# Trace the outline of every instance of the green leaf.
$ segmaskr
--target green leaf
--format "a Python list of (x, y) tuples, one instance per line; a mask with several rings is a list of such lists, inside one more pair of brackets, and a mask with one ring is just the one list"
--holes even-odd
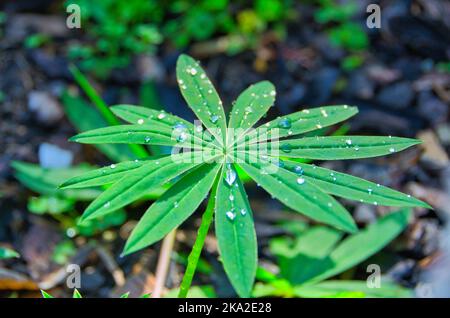
[(159, 145), (173, 146), (178, 142), (172, 138), (172, 131), (162, 125), (143, 125), (122, 125), (112, 126), (91, 130), (77, 135), (70, 138), (70, 141), (88, 144), (103, 144), (105, 143), (118, 144), (122, 143), (127, 144), (136, 144)]
[(119, 297), (122, 298), (129, 298), (130, 292), (127, 292), (123, 294)]
[[(406, 138), (394, 137), (368, 136), (330, 136), (326, 137), (308, 137), (300, 139), (288, 140), (279, 142), (280, 156), (308, 159), (323, 160), (331, 160), (354, 159), (375, 157), (395, 153), (410, 147), (421, 143), (420, 140)], [(276, 143), (272, 143), (272, 147), (277, 147)]]
[(93, 200), (102, 192), (96, 189), (73, 189), (61, 190), (57, 188), (61, 183), (68, 179), (91, 170), (93, 169), (88, 165), (81, 165), (76, 167), (60, 169), (48, 169), (42, 168), (38, 165), (31, 164), (23, 162), (15, 161), (11, 164), (15, 171), (15, 177), (25, 186), (38, 193), (50, 196), (54, 196), (83, 201)]
[(45, 298), (54, 298), (53, 296), (43, 290), (41, 290), (42, 297)]
[[(215, 212), (215, 228), (219, 253), (221, 257), (225, 271), (231, 283), (241, 298), (250, 296), (256, 273), (257, 265), (257, 242), (253, 219), (253, 214), (246, 194), (243, 186), (232, 165), (227, 164), (224, 168), (218, 185)], [(236, 181), (231, 182), (235, 177)]]
[[(278, 136), (280, 138), (289, 136), (293, 136), (320, 129), (343, 121), (353, 116), (358, 113), (357, 107), (352, 107), (345, 105), (340, 106), (326, 106), (302, 110), (285, 116), (280, 117), (261, 126), (255, 129), (266, 128), (269, 132), (271, 129), (278, 128)], [(269, 136), (270, 139), (277, 137), (277, 136)]]
[(292, 284), (300, 284), (315, 276), (330, 266), (328, 256), (336, 244), (342, 237), (342, 233), (331, 228), (320, 226), (315, 226), (305, 231), (295, 239), (295, 243), (285, 237), (271, 240), (270, 245), (271, 252), (277, 257), (282, 277), (287, 279)]
[(94, 200), (87, 208), (82, 216), (80, 222), (98, 217), (123, 207), (140, 198), (150, 191), (163, 184), (169, 181), (177, 176), (201, 163), (200, 161), (190, 157), (192, 154), (182, 154), (176, 160), (174, 155), (166, 157), (156, 161), (147, 163), (141, 167), (131, 172), (114, 184)]
[[(61, 189), (75, 188), (81, 188), (97, 186), (113, 183), (119, 180), (129, 173), (141, 167), (146, 164), (148, 164), (151, 159), (128, 161), (115, 164), (98, 169), (93, 170), (78, 176), (72, 178), (66, 181), (62, 184), (60, 186)], [(153, 161), (160, 160), (159, 159), (152, 159)]]
[(353, 200), (358, 200), (362, 202), (377, 205), (405, 207), (409, 207), (419, 206), (427, 208), (431, 208), (428, 204), (410, 196), (381, 185), (350, 175), (319, 167), (312, 165), (296, 162), (284, 161), (284, 168), (294, 172), (299, 171), (305, 179), (311, 182), (325, 192), (329, 194)]
[(0, 260), (2, 259), (19, 258), (20, 256), (17, 252), (13, 250), (8, 248), (0, 247)]
[(193, 131), (194, 125), (188, 121), (185, 120), (179, 117), (160, 110), (157, 110), (139, 106), (131, 105), (125, 105), (115, 105), (111, 107), (112, 112), (117, 116), (122, 119), (131, 124), (138, 124), (141, 119), (145, 120), (147, 125), (151, 125), (154, 124), (159, 125), (163, 125), (170, 129), (172, 129), (175, 124), (181, 123), (185, 125), (190, 131)]
[[(79, 132), (82, 132), (90, 130), (108, 126), (107, 122), (97, 110), (85, 102), (82, 98), (72, 96), (65, 92), (62, 97), (62, 101), (65, 113), (69, 120)], [(134, 159), (136, 157), (127, 145), (100, 144), (95, 146), (109, 158), (114, 161), (121, 161)]]
[(176, 183), (155, 202), (150, 207), (143, 216), (133, 231), (128, 239), (124, 251), (124, 255), (129, 254), (148, 246), (163, 238), (165, 235), (178, 226), (190, 216), (198, 207), (205, 198), (212, 186), (219, 169), (221, 165), (215, 164), (204, 164), (183, 177)]
[(201, 132), (196, 129), (193, 124), (181, 118), (166, 112), (153, 110), (148, 108), (130, 105), (117, 105), (111, 107), (112, 110), (116, 115), (129, 123), (134, 124), (138, 123), (143, 120), (145, 121), (145, 125), (149, 126), (153, 125), (158, 126), (164, 126), (166, 132), (170, 130), (173, 134), (175, 129), (182, 130), (189, 134), (191, 138), (195, 139), (198, 144), (202, 144), (206, 146), (213, 147), (218, 146), (216, 142), (206, 143), (201, 137)]
[(369, 288), (366, 281), (348, 281), (342, 280), (336, 281), (330, 280), (311, 285), (295, 286), (294, 289), (295, 295), (299, 297), (311, 297), (315, 298), (322, 297), (343, 297), (355, 295), (371, 298), (375, 297), (388, 298), (403, 298), (412, 297), (413, 295), (412, 291), (402, 287), (392, 282), (382, 279), (380, 288)]
[(310, 280), (314, 282), (320, 281), (336, 275), (356, 265), (365, 260), (379, 251), (389, 243), (403, 231), (407, 225), (411, 214), (411, 209), (402, 209), (397, 212), (392, 213), (382, 218), (375, 223), (369, 225), (366, 229), (362, 230), (355, 234), (350, 236), (337, 246), (329, 256), (332, 266)]
[[(259, 163), (250, 163), (240, 162), (239, 165), (245, 170), (247, 174), (266, 190), (267, 192), (290, 208), (307, 216), (314, 220), (334, 226), (339, 229), (349, 232), (355, 232), (357, 228), (351, 216), (340, 203), (335, 200), (334, 198), (323, 192), (312, 183), (307, 181), (296, 174), (284, 169), (277, 169), (275, 173), (263, 172), (261, 164), (261, 159)], [(274, 164), (266, 163), (270, 168), (274, 168)]]
[(72, 298), (83, 298), (79, 291), (76, 289), (74, 289)]
[(226, 119), (220, 98), (208, 77), (204, 71), (194, 59), (186, 55), (182, 54), (178, 59), (176, 69), (178, 83), (182, 94), (188, 105), (202, 122), (203, 124), (220, 143), (224, 145), (224, 140), (226, 132)]
[(239, 129), (234, 137), (234, 141), (239, 141), (242, 135), (256, 123), (261, 117), (265, 115), (270, 107), (274, 104), (276, 92), (273, 84), (267, 81), (263, 81), (250, 86), (240, 94), (236, 101), (230, 114), (229, 128)]

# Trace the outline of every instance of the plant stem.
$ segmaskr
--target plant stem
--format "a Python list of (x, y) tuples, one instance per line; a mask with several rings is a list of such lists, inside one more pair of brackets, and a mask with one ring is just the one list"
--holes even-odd
[[(75, 80), (91, 101), (109, 125), (120, 125), (120, 122), (115, 116), (88, 80), (80, 71), (75, 65), (70, 65), (69, 69), (73, 76)], [(136, 144), (128, 144), (130, 149), (137, 158), (144, 158), (148, 156), (148, 154), (144, 147)]]
[(152, 294), (152, 298), (160, 298), (165, 284), (170, 263), (170, 260), (176, 236), (176, 229), (173, 229), (164, 239), (161, 248), (155, 275), (156, 277), (155, 285)]
[(202, 221), (198, 231), (197, 237), (191, 252), (188, 257), (188, 262), (186, 270), (182, 281), (180, 287), (178, 298), (186, 298), (194, 276), (197, 267), (198, 261), (200, 257), (209, 228), (212, 222), (215, 208), (215, 200), (217, 188), (219, 177), (217, 177), (215, 182), (205, 211), (202, 217)]

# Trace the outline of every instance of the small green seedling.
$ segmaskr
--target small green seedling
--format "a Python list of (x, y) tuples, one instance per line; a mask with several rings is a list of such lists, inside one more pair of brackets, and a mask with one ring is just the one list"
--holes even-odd
[(179, 297), (186, 297), (210, 225), (215, 215), (215, 230), (220, 255), (226, 273), (237, 293), (243, 297), (250, 296), (257, 267), (257, 244), (252, 211), (237, 169), (241, 169), (271, 195), (290, 208), (314, 220), (350, 233), (357, 232), (357, 227), (350, 214), (333, 196), (379, 205), (412, 207), (417, 206), (429, 208), (427, 204), (410, 196), (371, 182), (342, 173), (300, 162), (299, 159), (320, 160), (336, 160), (366, 158), (392, 154), (420, 143), (418, 140), (397, 137), (345, 136), (290, 138), (344, 121), (357, 113), (357, 108), (348, 106), (331, 106), (308, 109), (284, 116), (252, 129), (274, 103), (276, 94), (274, 86), (270, 82), (264, 81), (250, 86), (235, 100), (228, 122), (218, 94), (198, 62), (183, 54), (177, 61), (177, 79), (183, 96), (203, 125), (193, 124), (166, 112), (128, 105), (115, 106), (111, 109), (116, 115), (129, 123), (87, 131), (73, 137), (72, 141), (88, 144), (104, 144), (113, 143), (172, 146), (174, 150), (172, 154), (155, 159), (145, 159), (123, 162), (89, 172), (66, 181), (60, 188), (80, 188), (112, 184), (109, 188), (87, 207), (80, 222), (96, 219), (132, 203), (154, 189), (170, 181), (177, 180), (163, 195), (150, 206), (129, 237), (124, 250), (124, 256), (156, 243), (172, 230), (182, 224), (200, 205), (210, 193), (208, 202), (180, 289)]
[(371, 272), (367, 273), (368, 281), (356, 280), (326, 280), (340, 274), (363, 262), (381, 250), (400, 234), (407, 227), (412, 211), (406, 208), (387, 215), (373, 223), (363, 230), (349, 236), (342, 240), (343, 233), (329, 227), (319, 226), (310, 227), (297, 234), (293, 240), (289, 237), (281, 237), (270, 240), (270, 251), (276, 256), (280, 269), (279, 275), (275, 275), (261, 268), (258, 269), (257, 279), (261, 281), (255, 285), (253, 296), (258, 297), (276, 296), (283, 297), (408, 297), (412, 295), (411, 291), (385, 279), (380, 276), (377, 284), (370, 280)]

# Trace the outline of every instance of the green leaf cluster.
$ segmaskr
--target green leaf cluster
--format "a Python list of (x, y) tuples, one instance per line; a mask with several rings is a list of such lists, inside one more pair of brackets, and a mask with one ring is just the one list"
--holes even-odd
[[(73, 190), (95, 185), (110, 186), (88, 206), (82, 217), (81, 222), (97, 219), (141, 199), (150, 191), (170, 182), (172, 186), (149, 207), (129, 237), (123, 254), (132, 253), (156, 242), (185, 221), (201, 204), (210, 192), (215, 194), (210, 200), (215, 206), (215, 231), (222, 263), (232, 285), (240, 296), (250, 296), (257, 268), (257, 243), (252, 210), (237, 169), (241, 169), (271, 195), (291, 209), (319, 222), (349, 233), (355, 233), (358, 229), (349, 212), (334, 197), (341, 197), (376, 205), (429, 207), (426, 203), (392, 189), (353, 176), (304, 163), (298, 163), (298, 159), (323, 160), (336, 160), (366, 158), (392, 154), (418, 144), (418, 140), (396, 137), (352, 136), (311, 137), (298, 138), (298, 135), (335, 124), (357, 113), (357, 109), (346, 105), (323, 107), (300, 111), (257, 126), (266, 130), (256, 141), (243, 142), (256, 135), (252, 126), (258, 123), (274, 102), (276, 93), (272, 84), (265, 81), (252, 85), (239, 96), (227, 119), (218, 94), (200, 64), (187, 55), (180, 55), (177, 64), (177, 79), (184, 99), (203, 125), (195, 125), (168, 113), (130, 105), (119, 105), (111, 108), (114, 114), (129, 123), (91, 130), (74, 136), (71, 141), (90, 144), (129, 144), (170, 146), (184, 151), (161, 157), (122, 162), (86, 173), (68, 180), (61, 185), (62, 190)], [(279, 152), (263, 152), (262, 145)], [(241, 128), (233, 135), (228, 128)], [(275, 138), (277, 129), (281, 140)], [(197, 135), (204, 127), (205, 133)]]

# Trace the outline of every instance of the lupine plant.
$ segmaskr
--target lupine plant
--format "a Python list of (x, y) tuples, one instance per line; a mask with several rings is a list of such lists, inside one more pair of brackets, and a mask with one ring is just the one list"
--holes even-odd
[(111, 184), (100, 196), (87, 207), (80, 222), (96, 219), (132, 203), (160, 185), (175, 181), (171, 187), (149, 207), (128, 238), (124, 250), (124, 255), (138, 251), (160, 240), (189, 217), (210, 194), (180, 289), (179, 297), (185, 297), (190, 287), (205, 239), (213, 219), (220, 257), (227, 276), (239, 296), (245, 297), (251, 294), (258, 262), (257, 243), (252, 210), (244, 188), (241, 176), (246, 174), (271, 195), (288, 207), (316, 221), (349, 233), (357, 232), (357, 227), (349, 212), (333, 196), (341, 197), (375, 205), (429, 207), (426, 203), (405, 194), (353, 176), (305, 163), (299, 159), (320, 160), (336, 160), (366, 158), (392, 154), (417, 144), (418, 140), (397, 137), (343, 136), (291, 138), (341, 122), (356, 114), (358, 108), (347, 106), (330, 106), (307, 109), (279, 118), (252, 129), (274, 104), (276, 94), (274, 86), (270, 82), (264, 81), (250, 86), (234, 101), (228, 121), (218, 94), (198, 62), (186, 55), (181, 55), (177, 62), (177, 79), (183, 97), (201, 122), (194, 124), (166, 112), (129, 105), (118, 105), (111, 108), (114, 114), (130, 124), (95, 129), (72, 137), (72, 141), (88, 144), (118, 143), (173, 146), (172, 155), (122, 162), (89, 172), (66, 181), (61, 188), (80, 188)]

